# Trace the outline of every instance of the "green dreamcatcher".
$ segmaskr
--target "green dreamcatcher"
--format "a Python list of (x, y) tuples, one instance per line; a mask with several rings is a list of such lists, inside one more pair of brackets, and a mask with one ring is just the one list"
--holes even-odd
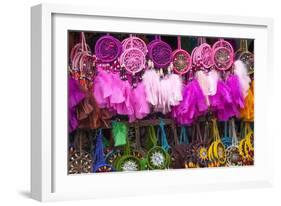
[[(114, 163), (115, 169), (118, 171), (137, 171), (142, 169), (142, 167), (141, 160), (136, 156), (132, 154), (131, 149), (130, 141), (128, 139), (128, 127), (127, 125), (123, 123), (119, 123), (117, 127), (113, 132), (115, 139), (115, 146), (117, 141), (118, 143), (123, 142), (124, 142), (124, 135), (126, 144), (124, 146), (124, 151), (122, 156), (118, 157)], [(122, 141), (119, 140), (122, 139)], [(117, 134), (116, 132), (117, 130)]]
[(170, 156), (168, 153), (168, 151), (170, 147), (167, 141), (166, 135), (164, 127), (164, 123), (163, 120), (160, 120), (159, 128), (158, 132), (159, 130), (161, 134), (161, 146), (157, 146), (157, 138), (155, 134), (155, 130), (153, 126), (149, 126), (149, 139), (151, 143), (152, 147), (149, 150), (147, 154), (147, 163), (149, 168), (152, 169), (165, 169), (169, 168), (170, 162)]

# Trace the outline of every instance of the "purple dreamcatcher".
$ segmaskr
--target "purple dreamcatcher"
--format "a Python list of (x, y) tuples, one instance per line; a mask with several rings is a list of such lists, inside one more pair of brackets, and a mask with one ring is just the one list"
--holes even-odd
[(192, 62), (191, 63), (191, 58), (190, 54), (186, 51), (182, 49), (181, 48), (181, 37), (179, 36), (177, 37), (178, 49), (173, 52), (172, 57), (173, 67), (173, 71), (178, 74), (182, 75), (188, 72), (191, 68)]
[(220, 39), (213, 45), (212, 50), (213, 48), (213, 53), (212, 57), (215, 67), (220, 71), (224, 71), (228, 70), (232, 67), (234, 60), (234, 52), (233, 48), (230, 43), (222, 39)]
[(154, 40), (148, 44), (148, 54), (149, 58), (153, 63), (155, 68), (164, 68), (169, 66), (172, 61), (172, 49), (169, 44), (161, 40), (160, 36), (156, 36), (155, 40)]
[(112, 62), (117, 59), (120, 55), (122, 51), (122, 46), (120, 41), (114, 37), (108, 34), (99, 38), (95, 45), (95, 52), (97, 59), (104, 63), (108, 63)]

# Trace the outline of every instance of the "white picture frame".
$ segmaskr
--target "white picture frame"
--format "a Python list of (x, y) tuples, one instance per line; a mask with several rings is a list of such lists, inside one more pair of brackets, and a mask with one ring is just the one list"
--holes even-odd
[[(41, 4), (31, 8), (31, 48), (32, 52), (31, 69), (31, 92), (32, 96), (31, 103), (32, 112), (31, 121), (31, 198), (41, 201), (63, 200), (119, 196), (136, 194), (169, 193), (195, 191), (234, 189), (249, 187), (268, 187), (273, 185), (273, 134), (270, 130), (270, 112), (267, 108), (271, 107), (273, 96), (267, 91), (272, 91), (273, 84), (270, 78), (273, 74), (273, 20), (268, 18), (194, 14), (173, 12), (168, 14), (158, 11), (146, 11), (90, 7), (50, 4)], [(67, 175), (67, 64), (67, 30), (107, 31), (145, 33), (177, 34), (199, 36), (217, 36), (255, 39), (255, 165), (250, 167), (228, 168), (187, 169), (126, 173), (71, 175)]]

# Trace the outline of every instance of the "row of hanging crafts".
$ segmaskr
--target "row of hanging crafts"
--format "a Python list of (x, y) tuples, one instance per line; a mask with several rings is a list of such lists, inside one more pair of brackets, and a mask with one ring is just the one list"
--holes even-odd
[(220, 123), (224, 131), (219, 131), (219, 127), (215, 119), (208, 120), (194, 123), (190, 126), (179, 126), (176, 135), (170, 125), (165, 123), (166, 119), (159, 119), (157, 126), (151, 124), (140, 129), (134, 128), (123, 122), (113, 121), (111, 130), (101, 128), (94, 130), (77, 130), (71, 134), (72, 138), (69, 148), (69, 159), (68, 170), (69, 174), (109, 172), (120, 171), (133, 171), (163, 169), (197, 168), (216, 167), (223, 167), (246, 166), (254, 164), (254, 142), (253, 123), (241, 121), (239, 126), (236, 130), (235, 118), (229, 119), (231, 120)]
[[(232, 46), (228, 41), (220, 39), (211, 46), (207, 44), (204, 38), (198, 38), (198, 46), (194, 48), (191, 54), (181, 48), (181, 38), (178, 36), (178, 49), (173, 52), (170, 45), (161, 40), (161, 36), (157, 36), (147, 46), (141, 38), (132, 35), (121, 42), (116, 38), (108, 34), (102, 37), (96, 42), (93, 55), (82, 31), (81, 36), (81, 42), (75, 45), (71, 50), (70, 56), (69, 79), (69, 133), (78, 129), (94, 129), (111, 126), (111, 120), (120, 115), (128, 117), (129, 122), (133, 122), (148, 118), (154, 118), (163, 115), (172, 119), (179, 125), (190, 125), (196, 122), (200, 117), (210, 114), (219, 121), (226, 121), (233, 117), (248, 121), (253, 121), (254, 109), (254, 80), (249, 77), (253, 72), (253, 54), (247, 49), (247, 40), (241, 40), (240, 48), (235, 54)], [(246, 140), (242, 148), (254, 148)], [(214, 159), (218, 158), (213, 154)]]

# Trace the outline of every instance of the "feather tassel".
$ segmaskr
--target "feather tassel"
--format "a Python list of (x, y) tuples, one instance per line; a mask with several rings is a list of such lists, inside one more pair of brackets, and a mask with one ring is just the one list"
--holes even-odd
[(240, 87), (242, 91), (243, 97), (243, 98), (247, 98), (246, 97), (248, 93), (249, 87), (250, 89), (250, 84), (251, 80), (248, 74), (247, 68), (245, 64), (240, 60), (236, 60), (234, 64), (235, 66), (234, 73), (238, 76), (240, 84)]

